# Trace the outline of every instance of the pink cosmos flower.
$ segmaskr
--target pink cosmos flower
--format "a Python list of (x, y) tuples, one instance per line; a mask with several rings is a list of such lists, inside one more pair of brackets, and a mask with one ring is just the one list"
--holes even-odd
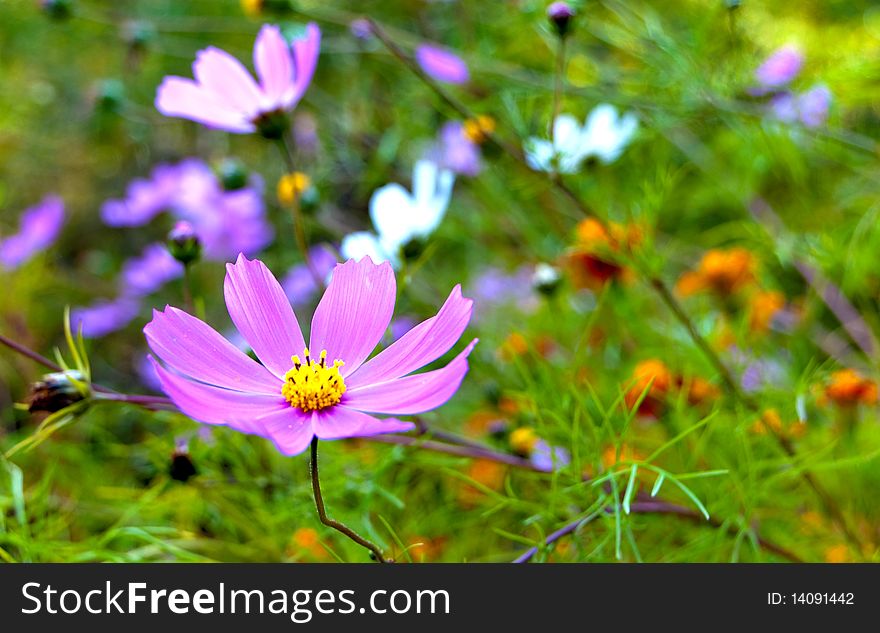
[(16, 233), (0, 240), (0, 266), (9, 269), (14, 269), (23, 264), (36, 254), (46, 249), (54, 243), (57, 238), (64, 220), (64, 203), (60, 197), (53, 195), (48, 195), (39, 204), (25, 211), (20, 220), (20, 230)]
[(469, 72), (466, 62), (452, 52), (431, 44), (422, 44), (415, 49), (415, 59), (425, 73), (436, 80), (454, 84), (463, 84), (469, 80)]
[(278, 115), (293, 109), (305, 93), (316, 67), (320, 44), (320, 30), (316, 24), (309, 23), (304, 37), (289, 44), (277, 26), (264, 24), (256, 39), (253, 54), (258, 83), (238, 60), (225, 51), (212, 47), (199, 51), (192, 68), (195, 80), (174, 76), (165, 77), (157, 92), (156, 107), (164, 115), (186, 118), (211, 127), (235, 133), (250, 133), (258, 130), (268, 136), (278, 133)]
[(791, 82), (799, 73), (803, 65), (804, 59), (803, 53), (794, 46), (786, 46), (777, 50), (766, 59), (755, 71), (755, 77), (759, 84), (766, 89), (783, 86)]
[(284, 455), (301, 453), (315, 436), (327, 440), (409, 431), (415, 425), (392, 418), (378, 419), (373, 415), (415, 415), (441, 406), (457, 391), (468, 369), (467, 357), (477, 342), (476, 338), (445, 367), (420, 374), (411, 373), (441, 357), (459, 340), (471, 317), (472, 301), (462, 297), (460, 286), (454, 288), (438, 314), (420, 324), (374, 357), (366, 360), (385, 333), (392, 316), (396, 294), (395, 276), (388, 262), (377, 265), (368, 258), (337, 265), (327, 289), (313, 314), (308, 345), (280, 284), (262, 262), (240, 256), (235, 264), (228, 264), (224, 292), (229, 315), (262, 364), (252, 360), (204, 322), (171, 306), (155, 314), (144, 330), (148, 344), (161, 363), (150, 357), (165, 392), (185, 414), (205, 423), (222, 425), (271, 439)]

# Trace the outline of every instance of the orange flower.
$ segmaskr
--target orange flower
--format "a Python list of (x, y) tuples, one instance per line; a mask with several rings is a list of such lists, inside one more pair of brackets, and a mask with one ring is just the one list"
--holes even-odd
[(749, 327), (751, 331), (758, 333), (762, 333), (767, 331), (775, 315), (786, 306), (785, 297), (781, 293), (774, 291), (757, 291), (749, 298)]
[(748, 250), (741, 248), (734, 248), (729, 250), (713, 249), (705, 253), (696, 271), (687, 272), (683, 274), (676, 286), (678, 292), (686, 296), (702, 291), (711, 291), (723, 296), (736, 292), (744, 286), (754, 281), (756, 264), (754, 257)]
[(643, 233), (640, 227), (633, 224), (623, 225), (611, 222), (606, 225), (593, 218), (587, 218), (578, 224), (575, 230), (575, 241), (573, 249), (565, 256), (564, 263), (576, 287), (597, 289), (609, 281), (625, 277), (628, 271), (615, 261), (615, 254), (625, 249), (632, 249), (642, 241)]
[(779, 436), (793, 438), (801, 437), (805, 434), (807, 426), (805, 422), (801, 420), (788, 424), (784, 424), (781, 417), (776, 409), (768, 409), (761, 414), (761, 418), (755, 421), (750, 428), (751, 432), (757, 435), (765, 435), (769, 431)]
[(682, 387), (687, 389), (687, 400), (692, 405), (700, 405), (717, 399), (720, 393), (718, 387), (701, 377), (693, 377), (686, 381), (682, 381)]
[(483, 435), (487, 433), (493, 424), (504, 419), (504, 416), (498, 412), (490, 409), (479, 410), (470, 415), (466, 421), (464, 427), (468, 435), (477, 436)]
[(840, 406), (853, 406), (860, 403), (865, 404), (875, 404), (878, 399), (878, 388), (875, 382), (864, 377), (852, 368), (832, 372), (830, 383), (825, 388), (824, 395), (831, 401)]
[(321, 545), (319, 536), (316, 530), (309, 528), (299, 528), (292, 535), (290, 544), (287, 551), (292, 554), (304, 552), (313, 558), (320, 559), (327, 559), (327, 550)]
[(841, 544), (829, 547), (825, 550), (824, 555), (825, 561), (828, 563), (843, 563), (851, 561), (848, 546)]
[[(503, 484), (506, 470), (504, 466), (496, 462), (485, 460), (475, 460), (467, 470), (466, 475), (475, 482), (492, 490), (499, 490)], [(458, 492), (458, 500), (465, 506), (477, 505), (484, 497), (484, 491), (466, 482), (461, 482)]]
[(523, 355), (528, 352), (529, 348), (528, 342), (524, 336), (517, 332), (512, 332), (505, 340), (499, 349), (499, 353), (504, 360), (509, 361), (518, 356)]
[(413, 560), (417, 561), (436, 560), (441, 555), (446, 543), (446, 537), (442, 537), (430, 538), (416, 535), (410, 538), (407, 543), (409, 547), (408, 551)]
[(673, 382), (672, 374), (666, 365), (658, 359), (650, 359), (639, 362), (634, 369), (630, 386), (625, 396), (625, 402), (628, 408), (634, 407), (647, 389), (647, 393), (639, 408), (639, 413), (643, 415), (656, 416), (662, 407), (662, 403)]
[(635, 462), (644, 460), (644, 455), (624, 443), (620, 448), (619, 459), (618, 456), (617, 448), (614, 444), (606, 446), (602, 452), (601, 459), (603, 465), (607, 470), (619, 462)]

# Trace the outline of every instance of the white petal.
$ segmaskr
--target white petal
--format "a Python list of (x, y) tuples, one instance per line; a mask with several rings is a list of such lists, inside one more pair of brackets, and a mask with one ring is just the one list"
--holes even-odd
[(525, 157), (528, 165), (534, 170), (548, 172), (552, 171), (552, 161), (554, 154), (554, 150), (552, 144), (547, 140), (541, 139), (537, 137), (529, 137), (524, 144)]
[(383, 261), (389, 260), (387, 253), (380, 243), (379, 239), (372, 233), (365, 231), (348, 234), (343, 239), (339, 248), (344, 260), (352, 259), (359, 260), (368, 255), (377, 264)]
[(417, 234), (418, 221), (416, 204), (409, 192), (397, 183), (392, 183), (382, 187), (374, 192), (370, 201), (370, 215), (377, 233), (382, 243), (386, 245), (390, 252), (394, 253)]

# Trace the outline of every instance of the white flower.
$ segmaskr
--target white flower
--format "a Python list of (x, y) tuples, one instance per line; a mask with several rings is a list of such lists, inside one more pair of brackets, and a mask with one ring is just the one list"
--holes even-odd
[(344, 237), (341, 246), (341, 252), (344, 258), (359, 259), (367, 255), (377, 262), (388, 260), (396, 267), (400, 264), (399, 256), (400, 250), (413, 239), (424, 239), (437, 228), (449, 204), (455, 176), (450, 170), (440, 169), (434, 162), (423, 160), (415, 164), (413, 172), (413, 193), (396, 183), (385, 185), (374, 192), (370, 201), (370, 214), (376, 233), (366, 232), (357, 232)]
[(637, 116), (631, 112), (619, 117), (614, 105), (600, 104), (590, 113), (583, 128), (573, 116), (566, 114), (559, 115), (554, 122), (552, 141), (535, 137), (528, 138), (524, 146), (527, 162), (532, 169), (550, 172), (575, 173), (586, 158), (594, 156), (604, 163), (611, 163), (619, 157), (634, 135), (638, 126)]

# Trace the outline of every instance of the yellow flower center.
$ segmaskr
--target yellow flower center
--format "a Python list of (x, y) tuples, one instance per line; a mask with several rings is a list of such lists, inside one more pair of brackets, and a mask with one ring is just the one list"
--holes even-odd
[(298, 408), (305, 412), (315, 411), (338, 404), (346, 390), (345, 384), (338, 369), (345, 364), (340, 360), (334, 360), (332, 367), (326, 364), (327, 351), (323, 350), (318, 361), (311, 360), (309, 350), (305, 348), (304, 353), (305, 362), (301, 361), (300, 357), (296, 355), (292, 356), (293, 367), (285, 374), (282, 394), (292, 407)]

